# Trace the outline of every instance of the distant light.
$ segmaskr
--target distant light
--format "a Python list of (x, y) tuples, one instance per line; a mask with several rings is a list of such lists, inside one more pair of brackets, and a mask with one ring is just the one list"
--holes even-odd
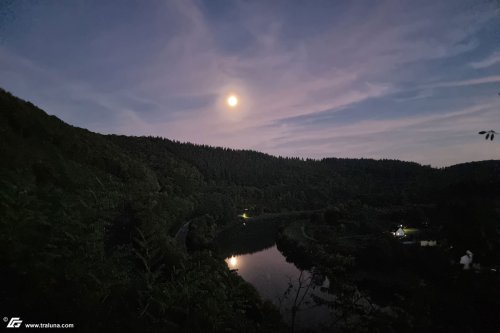
[(227, 104), (231, 107), (235, 107), (237, 106), (239, 101), (238, 100), (237, 96), (233, 95), (232, 95), (227, 98)]
[(230, 266), (234, 268), (235, 267), (237, 266), (238, 262), (237, 258), (234, 256), (232, 256), (229, 260), (229, 262)]

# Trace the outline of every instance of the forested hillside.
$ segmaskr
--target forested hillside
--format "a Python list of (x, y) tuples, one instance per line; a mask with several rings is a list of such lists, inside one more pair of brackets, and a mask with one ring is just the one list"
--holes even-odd
[(18, 314), (45, 322), (72, 322), (87, 329), (177, 330), (181, 331), (260, 330), (279, 331), (279, 317), (261, 316), (268, 306), (260, 301), (255, 291), (233, 272), (229, 271), (222, 260), (216, 259), (206, 252), (188, 255), (179, 250), (171, 237), (181, 225), (200, 209), (206, 182), (196, 168), (169, 153), (156, 152), (159, 165), (148, 163), (122, 149), (104, 136), (70, 126), (28, 103), (2, 91), (0, 95), (0, 208), (0, 275), (5, 286), (0, 293), (2, 313), (13, 315)]
[[(479, 254), (491, 261), (499, 249), (498, 200), (500, 193), (500, 161), (472, 163), (441, 169), (393, 160), (341, 159), (306, 160), (276, 157), (254, 151), (236, 150), (183, 143), (155, 137), (133, 137), (99, 134), (69, 125), (5, 91), (0, 91), (0, 274), (4, 288), (0, 289), (1, 309), (4, 314), (29, 314), (44, 320), (79, 323), (94, 328), (135, 328), (150, 331), (169, 329), (183, 331), (280, 331), (283, 327), (278, 315), (269, 304), (262, 302), (254, 290), (226, 266), (212, 251), (204, 250), (187, 253), (177, 246), (173, 238), (180, 226), (189, 221), (203, 233), (212, 234), (235, 219), (242, 209), (249, 208), (257, 214), (320, 210), (341, 205), (363, 212), (363, 207), (386, 209), (389, 220), (395, 207), (431, 207), (419, 211), (423, 216), (443, 228), (455, 244), (469, 244), (479, 249)], [(404, 214), (395, 214), (391, 222), (398, 222)]]

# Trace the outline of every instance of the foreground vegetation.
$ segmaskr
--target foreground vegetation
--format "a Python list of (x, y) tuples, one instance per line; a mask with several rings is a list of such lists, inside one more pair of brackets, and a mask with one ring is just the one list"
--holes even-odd
[[(484, 265), (496, 265), (500, 248), (499, 206), (500, 188), (500, 162), (492, 161), (459, 165), (439, 170), (409, 162), (340, 159), (308, 160), (276, 157), (252, 151), (243, 151), (181, 143), (157, 137), (104, 136), (71, 126), (4, 91), (0, 91), (0, 263), (0, 273), (4, 287), (0, 292), (2, 314), (23, 316), (33, 321), (74, 322), (76, 326), (88, 329), (133, 329), (149, 331), (279, 331), (287, 329), (271, 305), (260, 300), (254, 289), (226, 267), (214, 244), (221, 231), (237, 223), (236, 216), (245, 208), (250, 208), (258, 214), (270, 214), (331, 209), (306, 220), (305, 236), (318, 240), (316, 246), (334, 261), (351, 255), (358, 263), (382, 259), (403, 260), (392, 243), (383, 239), (361, 248), (334, 236), (340, 232), (346, 235), (382, 233), (393, 223), (429, 221), (453, 247), (453, 258), (470, 248)], [(172, 239), (179, 228), (190, 220), (189, 253)], [(488, 288), (470, 292), (496, 291), (499, 286), (492, 281)], [(427, 315), (428, 327), (436, 325), (440, 318)], [(476, 331), (481, 327), (475, 321), (466, 326)], [(446, 305), (446, 294), (442, 294), (438, 304)], [(381, 256), (375, 258), (364, 257), (363, 252)], [(480, 309), (498, 304), (482, 303)], [(434, 293), (435, 289), (425, 289), (424, 293)]]

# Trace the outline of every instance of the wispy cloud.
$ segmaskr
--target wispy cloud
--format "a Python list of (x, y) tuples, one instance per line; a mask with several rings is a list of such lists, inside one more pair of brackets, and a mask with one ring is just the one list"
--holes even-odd
[(498, 63), (500, 63), (500, 52), (495, 52), (486, 58), (482, 60), (470, 63), (470, 66), (477, 69), (480, 69), (489, 67)]
[(494, 83), (500, 82), (500, 75), (492, 75), (490, 76), (486, 76), (482, 77), (463, 80), (462, 80), (443, 82), (432, 83), (425, 86), (427, 88), (453, 87), (465, 86), (469, 86)]
[[(479, 126), (500, 121), (491, 110), (496, 106), (486, 90), (500, 82), (500, 73), (492, 71), (486, 75), (477, 69), (497, 69), (498, 57), (494, 42), (483, 32), (500, 25), (492, 4), (475, 4), (466, 12), (461, 1), (387, 1), (365, 4), (346, 2), (330, 2), (307, 4), (289, 1), (257, 2), (235, 1), (223, 5), (217, 2), (183, 0), (124, 6), (99, 4), (45, 3), (29, 9), (14, 3), (13, 10), (18, 17), (4, 26), (4, 37), (0, 46), (0, 85), (74, 124), (102, 132), (141, 135), (153, 134), (180, 140), (239, 148), (251, 148), (288, 156), (321, 157), (334, 155), (356, 157), (397, 157), (419, 161), (444, 160), (435, 153), (437, 145), (428, 143), (431, 138), (453, 137), (466, 126)], [(242, 101), (237, 112), (229, 112), (222, 102), (229, 92), (237, 93)], [(459, 159), (447, 157), (450, 162), (469, 160), (478, 156), (461, 150)], [(467, 146), (461, 138), (456, 141), (440, 140), (451, 152), (458, 144)], [(461, 91), (454, 95), (450, 93), (449, 86)], [(427, 134), (427, 141), (421, 139), (422, 132)], [(404, 145), (415, 147), (410, 152)], [(435, 126), (443, 122), (441, 130)]]
[(321, 151), (327, 149), (335, 152), (335, 156), (350, 157), (356, 157), (361, 151), (364, 157), (383, 158), (398, 158), (408, 160), (415, 160), (415, 156), (419, 157), (420, 162), (437, 166), (447, 165), (451, 161), (456, 162), (461, 160), (462, 155), (454, 155), (450, 152), (461, 146), (474, 147), (471, 153), (484, 159), (492, 158), (491, 146), (485, 145), (482, 139), (477, 135), (477, 131), (489, 127), (492, 120), (500, 124), (500, 102), (492, 99), (488, 103), (439, 114), (406, 117), (398, 119), (386, 120), (369, 120), (357, 122), (349, 125), (335, 126), (328, 128), (317, 128), (313, 131), (303, 131), (298, 128), (291, 129), (287, 134), (269, 141), (265, 149), (270, 151), (277, 150), (284, 154), (291, 146), (303, 156), (321, 157)]

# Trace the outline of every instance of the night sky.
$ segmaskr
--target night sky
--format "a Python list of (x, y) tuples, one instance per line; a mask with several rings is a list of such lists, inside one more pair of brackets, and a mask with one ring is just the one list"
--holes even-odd
[[(500, 1), (273, 1), (187, 1), (18, 1), (0, 0), (0, 86), (71, 124), (102, 133), (161, 136), (182, 141), (261, 151), (275, 155), (317, 158), (328, 157), (393, 158), (440, 166), (475, 160), (500, 159), (500, 140), (486, 141), (476, 133), (481, 130), (500, 129)], [(239, 97), (237, 108), (229, 108), (224, 101), (231, 93)]]

